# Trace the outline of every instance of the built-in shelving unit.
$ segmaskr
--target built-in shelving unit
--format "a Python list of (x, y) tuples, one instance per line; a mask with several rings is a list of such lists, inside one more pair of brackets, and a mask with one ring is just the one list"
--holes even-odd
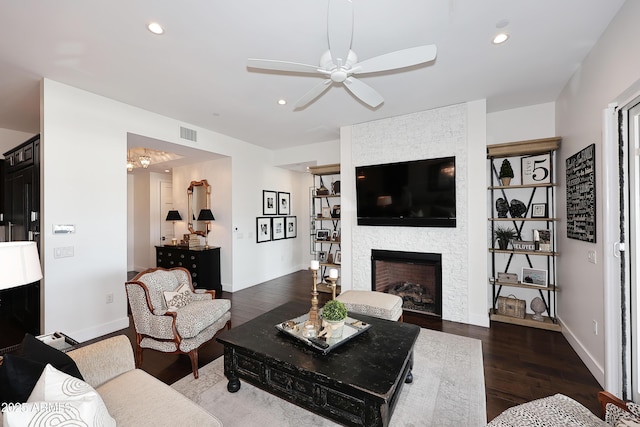
[[(320, 263), (320, 270), (318, 276), (318, 291), (325, 292), (332, 291), (325, 281), (330, 269), (334, 268), (339, 270), (341, 266), (340, 235), (341, 231), (340, 222), (340, 164), (335, 164), (321, 166), (309, 167), (309, 171), (314, 177), (314, 186), (310, 188), (310, 229), (311, 253)], [(325, 234), (322, 230), (326, 231), (326, 239)], [(338, 284), (338, 294), (340, 289)]]
[[(496, 321), (552, 330), (560, 330), (556, 312), (556, 295), (559, 290), (556, 280), (556, 261), (559, 254), (556, 250), (556, 226), (558, 219), (555, 215), (555, 181), (554, 172), (556, 154), (561, 138), (551, 138), (492, 145), (486, 147), (491, 176), (489, 189), (491, 208), (488, 218), (491, 234), (491, 242), (488, 249), (491, 259), (491, 276), (488, 280), (492, 290), (492, 305), (490, 309), (490, 319)], [(525, 314), (524, 318), (510, 316), (498, 312), (498, 298), (509, 294), (508, 288), (515, 288), (533, 290), (532, 296), (536, 294), (544, 301), (545, 310), (542, 321), (533, 319), (531, 314)], [(499, 179), (501, 163), (506, 159), (515, 164), (520, 173), (511, 185), (503, 185)], [(493, 233), (499, 227), (511, 227), (516, 233), (516, 247), (513, 241), (505, 248), (496, 247), (497, 243)], [(525, 280), (521, 275), (522, 268), (545, 272), (547, 277), (546, 285), (532, 284), (529, 277)], [(518, 216), (509, 208), (505, 214), (505, 202), (510, 208), (515, 198), (525, 200), (526, 211)], [(550, 238), (542, 245), (536, 239), (541, 230)], [(499, 280), (500, 274), (518, 275), (517, 280)], [(530, 305), (533, 298), (526, 300), (526, 306)], [(501, 213), (497, 208), (501, 204)]]

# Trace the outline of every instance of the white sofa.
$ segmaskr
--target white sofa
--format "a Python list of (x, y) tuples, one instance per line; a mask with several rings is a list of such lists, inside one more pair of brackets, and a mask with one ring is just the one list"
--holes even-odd
[(126, 336), (120, 335), (91, 344), (69, 352), (68, 355), (74, 360), (86, 382), (96, 389), (103, 400), (110, 414), (116, 420), (118, 427), (135, 426), (192, 426), (196, 427), (208, 426), (217, 427), (222, 426), (220, 420), (167, 385), (142, 370), (135, 368), (134, 355), (130, 341)]

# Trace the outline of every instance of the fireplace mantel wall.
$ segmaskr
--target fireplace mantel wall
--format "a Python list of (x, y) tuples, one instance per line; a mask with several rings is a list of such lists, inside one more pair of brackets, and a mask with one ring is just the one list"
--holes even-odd
[[(488, 326), (487, 304), (486, 237), (486, 132), (485, 100), (460, 104), (342, 128), (341, 132), (342, 230), (342, 288), (369, 290), (371, 286), (371, 250), (376, 249), (438, 253), (442, 253), (443, 307), (443, 319)], [(357, 226), (355, 203), (355, 166), (450, 156), (456, 155), (456, 184), (457, 228)], [(472, 214), (468, 206), (474, 206)]]

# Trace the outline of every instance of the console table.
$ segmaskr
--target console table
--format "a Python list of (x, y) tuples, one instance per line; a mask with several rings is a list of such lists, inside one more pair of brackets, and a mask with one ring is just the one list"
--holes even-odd
[(216, 290), (217, 296), (221, 294), (222, 290), (220, 268), (220, 247), (213, 247), (197, 249), (191, 249), (184, 247), (167, 245), (165, 246), (156, 246), (156, 266), (165, 268), (184, 267), (191, 273), (193, 288)]

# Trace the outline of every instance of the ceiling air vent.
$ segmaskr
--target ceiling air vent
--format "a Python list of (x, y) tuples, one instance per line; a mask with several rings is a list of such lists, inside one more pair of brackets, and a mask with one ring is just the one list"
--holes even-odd
[(188, 140), (195, 142), (197, 142), (197, 131), (192, 129), (186, 128), (181, 126), (180, 129), (180, 138)]

